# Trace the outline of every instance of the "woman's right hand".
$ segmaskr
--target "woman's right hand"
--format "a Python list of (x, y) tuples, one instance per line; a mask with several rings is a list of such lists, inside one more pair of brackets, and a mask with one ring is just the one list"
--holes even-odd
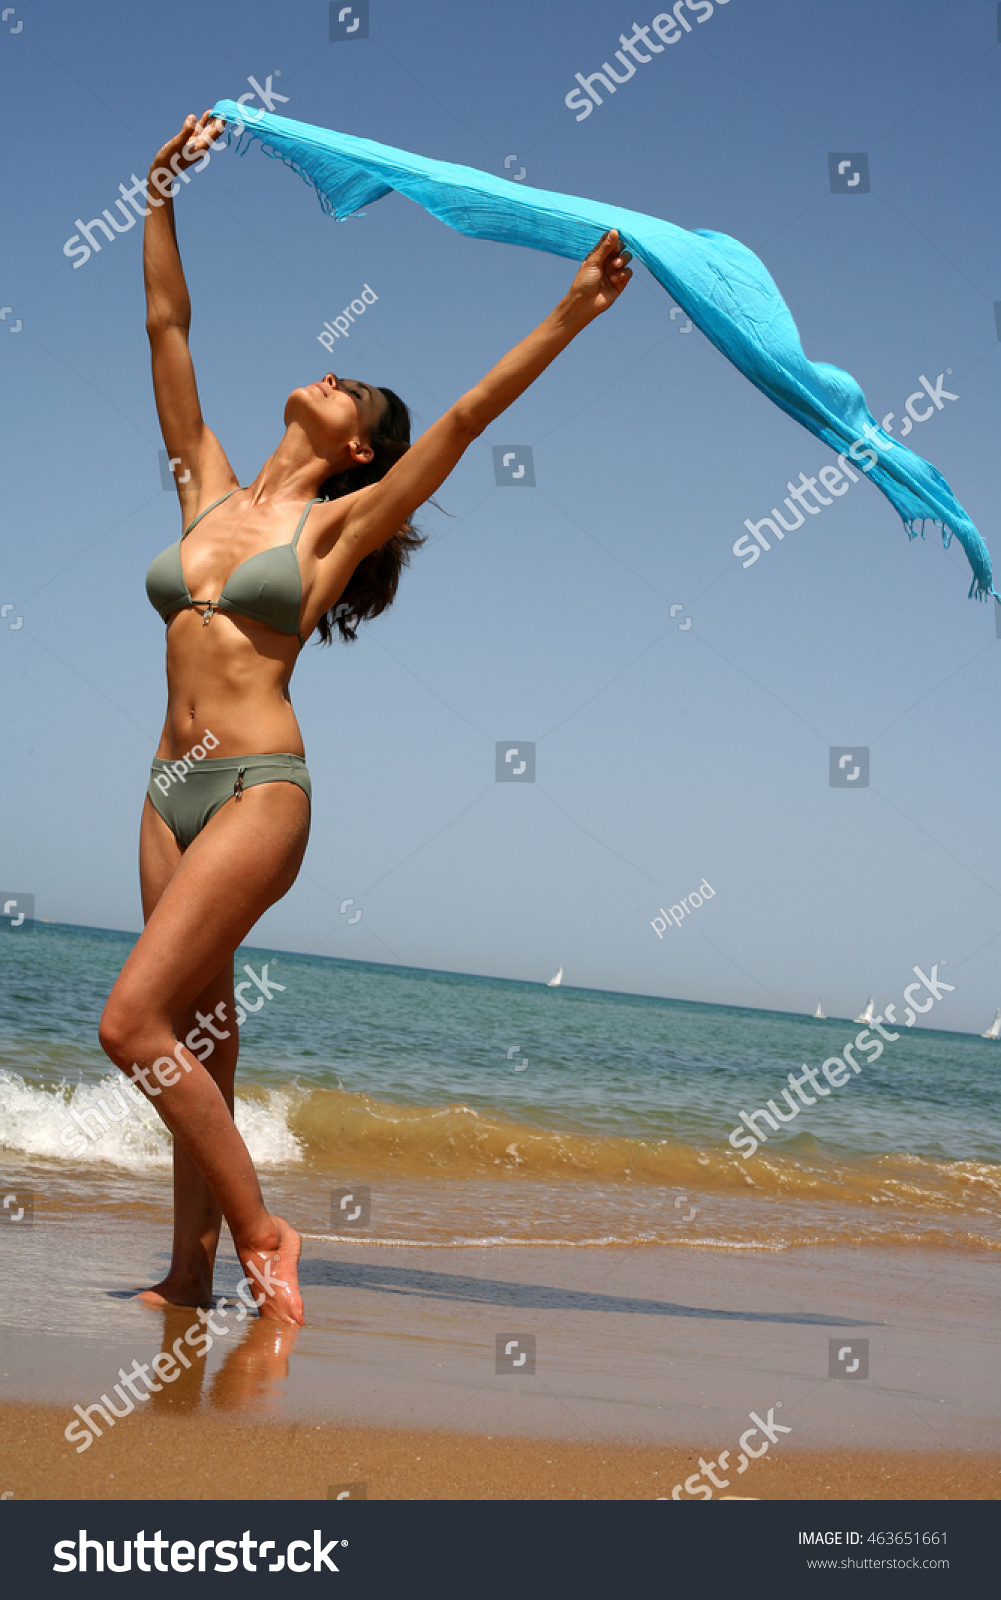
[(197, 163), (213, 146), (213, 142), (225, 130), (224, 118), (212, 116), (211, 110), (206, 110), (199, 119), (190, 113), (186, 118), (180, 132), (165, 144), (153, 159), (151, 169), (162, 168), (176, 172)]

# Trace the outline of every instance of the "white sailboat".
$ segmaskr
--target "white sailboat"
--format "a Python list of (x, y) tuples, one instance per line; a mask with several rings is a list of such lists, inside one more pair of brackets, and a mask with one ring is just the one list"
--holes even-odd
[(874, 997), (870, 995), (862, 1014), (853, 1020), (857, 1023), (867, 1025), (873, 1023), (874, 1013)]
[(817, 1007), (813, 1015), (814, 1019), (825, 1019), (825, 1014), (822, 1009), (822, 999), (818, 999)]
[(563, 969), (561, 965), (554, 977), (547, 981), (547, 986), (553, 987), (561, 985), (563, 976)]
[(987, 1031), (980, 1036), (986, 1039), (997, 1040), (1001, 1039), (1001, 1009), (997, 1009), (994, 1019)]

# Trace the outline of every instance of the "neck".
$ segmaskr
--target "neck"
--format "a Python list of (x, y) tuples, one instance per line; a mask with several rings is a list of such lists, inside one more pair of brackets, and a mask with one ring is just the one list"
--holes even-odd
[(298, 423), (294, 422), (287, 427), (284, 437), (249, 486), (253, 506), (269, 500), (309, 500), (317, 498), (321, 484), (334, 472), (340, 469), (329, 461), (318, 456), (304, 431)]

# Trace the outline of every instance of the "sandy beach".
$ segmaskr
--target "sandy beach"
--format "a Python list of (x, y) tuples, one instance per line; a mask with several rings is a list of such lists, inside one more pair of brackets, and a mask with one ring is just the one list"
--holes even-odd
[[(392, 1500), (656, 1500), (696, 1469), (701, 1448), (651, 1448), (549, 1439), (514, 1439), (452, 1433), (302, 1423), (272, 1426), (166, 1415), (141, 1415), (103, 1440), (99, 1465), (67, 1450), (63, 1437), (64, 1413), (57, 1407), (7, 1404), (0, 1407), (6, 1474), (15, 1499), (65, 1500), (323, 1500), (347, 1489), (353, 1498)], [(1001, 1491), (1001, 1457), (974, 1453), (810, 1450), (766, 1457), (745, 1486), (745, 1497), (762, 1500), (995, 1500)]]
[[(232, 1292), (212, 1311), (213, 1345), (134, 1402), (114, 1387), (121, 1373), (164, 1360), (204, 1325), (189, 1308), (154, 1313), (129, 1299), (130, 1288), (151, 1266), (148, 1249), (108, 1217), (99, 1229), (63, 1222), (59, 1253), (75, 1264), (81, 1312), (76, 1332), (55, 1314), (44, 1328), (1, 1335), (5, 1491), (17, 1498), (326, 1498), (331, 1490), (369, 1498), (671, 1498), (706, 1498), (702, 1461), (715, 1465), (711, 1495), (767, 1499), (994, 1499), (1001, 1493), (1001, 1383), (991, 1351), (997, 1313), (992, 1275), (982, 1257), (942, 1251), (831, 1249), (741, 1253), (696, 1249), (389, 1249), (307, 1238), (301, 1269), (309, 1320), (306, 1329), (281, 1331), (244, 1315)], [(866, 1354), (865, 1380), (829, 1376), (831, 1340)], [(504, 1365), (499, 1351), (511, 1340), (532, 1359)], [(238, 1279), (235, 1262), (220, 1267), (222, 1288)], [(23, 1266), (33, 1245), (23, 1234), (18, 1243)], [(95, 1409), (109, 1395), (118, 1419)]]
[[(33, 1292), (5, 1294), (0, 1345), (6, 1495), (54, 1497), (321, 1497), (362, 1483), (371, 1498), (995, 1498), (1001, 1485), (997, 1138), (981, 1104), (985, 1042), (915, 1032), (897, 1066), (871, 1078), (748, 1161), (721, 1148), (732, 1105), (765, 1103), (780, 1060), (794, 1064), (837, 1044), (841, 1023), (574, 991), (558, 993), (478, 979), (248, 953), (248, 967), (282, 981), (297, 1003), (279, 1014), (282, 993), (247, 1030), (239, 1113), (271, 1207), (301, 1231), (305, 1328), (276, 1331), (237, 1298), (242, 1272), (225, 1235), (212, 1310), (151, 1310), (133, 1297), (167, 1270), (171, 1233), (170, 1148), (151, 1108), (114, 1105), (107, 1064), (81, 1050), (76, 1023), (131, 945), (127, 937), (56, 929), (4, 968), (12, 1012), (37, 995), (34, 1032), (9, 1039), (0, 1077), (10, 1221), (0, 1227), (0, 1274)], [(484, 1038), (507, 1038), (513, 1002), (534, 1050), (502, 1078), (481, 1059)]]

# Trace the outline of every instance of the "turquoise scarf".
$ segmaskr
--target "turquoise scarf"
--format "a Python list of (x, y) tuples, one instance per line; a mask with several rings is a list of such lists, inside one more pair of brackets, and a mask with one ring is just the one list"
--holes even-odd
[(533, 188), (468, 167), (435, 160), (221, 99), (212, 111), (260, 141), (265, 152), (284, 161), (314, 186), (326, 214), (342, 219), (396, 189), (447, 224), (468, 235), (540, 249), (576, 260), (582, 259), (610, 227), (617, 227), (626, 245), (722, 354), (775, 404), (839, 454), (848, 452), (896, 508), (910, 537), (923, 536), (926, 521), (940, 527), (946, 548), (954, 535), (964, 547), (973, 572), (970, 594), (982, 600), (994, 594), (991, 560), (983, 539), (937, 469), (875, 424), (859, 384), (845, 371), (806, 358), (791, 314), (766, 268), (753, 252), (731, 236), (708, 230), (687, 231), (659, 218), (613, 205)]

